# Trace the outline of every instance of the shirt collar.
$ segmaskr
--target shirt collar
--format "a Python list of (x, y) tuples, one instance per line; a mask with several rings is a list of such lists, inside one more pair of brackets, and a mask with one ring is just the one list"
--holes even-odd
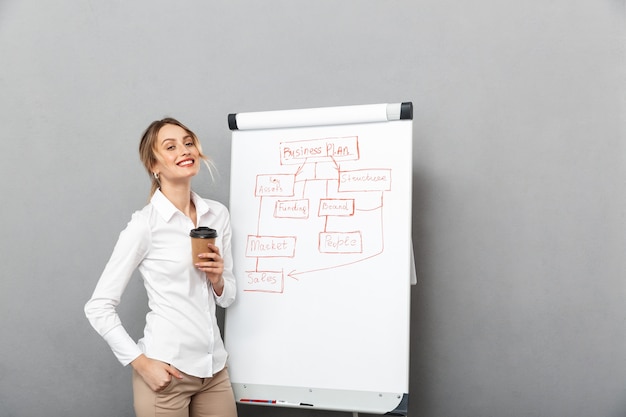
[(204, 199), (199, 196), (199, 195), (192, 191), (191, 196), (193, 202), (196, 208), (196, 215), (198, 219), (205, 214), (209, 212), (209, 206)]
[[(151, 198), (151, 203), (166, 222), (169, 222), (176, 212), (183, 214), (167, 199), (167, 197), (158, 188)], [(196, 215), (198, 219), (209, 211), (209, 205), (198, 195), (192, 191), (191, 194), (191, 198), (196, 208)]]

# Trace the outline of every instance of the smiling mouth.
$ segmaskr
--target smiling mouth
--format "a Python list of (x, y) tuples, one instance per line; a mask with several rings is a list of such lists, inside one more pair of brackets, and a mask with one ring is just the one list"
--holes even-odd
[(177, 164), (178, 166), (183, 167), (192, 166), (194, 164), (194, 160), (190, 159), (188, 159), (183, 161), (182, 161)]

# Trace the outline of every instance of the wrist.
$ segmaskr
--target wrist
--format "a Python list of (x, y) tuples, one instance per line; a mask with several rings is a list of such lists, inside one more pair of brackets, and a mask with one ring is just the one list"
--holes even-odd
[(143, 366), (146, 362), (147, 358), (143, 353), (140, 355), (132, 361), (130, 363), (134, 370), (139, 371)]
[(220, 276), (217, 282), (211, 284), (215, 293), (219, 296), (222, 294), (225, 284), (225, 282), (223, 276)]

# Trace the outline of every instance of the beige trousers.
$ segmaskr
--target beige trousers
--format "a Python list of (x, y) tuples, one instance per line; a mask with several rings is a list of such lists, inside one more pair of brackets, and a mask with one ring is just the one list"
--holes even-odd
[(237, 412), (235, 400), (227, 369), (226, 368), (209, 378), (200, 378), (188, 375), (183, 373), (183, 380), (173, 377), (170, 383), (163, 391), (157, 392), (152, 391), (137, 372), (133, 371), (134, 408), (137, 417), (237, 417)]

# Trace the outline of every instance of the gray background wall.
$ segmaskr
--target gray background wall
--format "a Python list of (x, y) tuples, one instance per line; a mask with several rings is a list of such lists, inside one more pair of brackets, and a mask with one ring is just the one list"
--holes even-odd
[[(118, 364), (106, 345), (89, 326), (82, 312), (120, 231), (135, 211), (147, 202), (149, 183), (136, 155), (139, 136), (150, 121), (171, 114), (197, 131), (221, 174), (213, 186), (205, 170), (195, 183), (199, 193), (229, 203), (230, 135), (226, 121), (227, 113), (407, 101), (414, 102), (414, 242), (419, 283), (412, 292), (410, 415), (434, 417), (469, 416), (625, 416), (626, 410), (626, 219), (624, 0), (546, 0), (264, 1), (0, 1), (0, 194), (2, 198), (0, 257), (0, 416), (132, 416), (130, 370)], [(139, 281), (135, 279), (122, 301), (121, 315), (131, 334), (140, 336), (146, 299)], [(341, 416), (339, 412), (241, 407), (240, 416)]]

